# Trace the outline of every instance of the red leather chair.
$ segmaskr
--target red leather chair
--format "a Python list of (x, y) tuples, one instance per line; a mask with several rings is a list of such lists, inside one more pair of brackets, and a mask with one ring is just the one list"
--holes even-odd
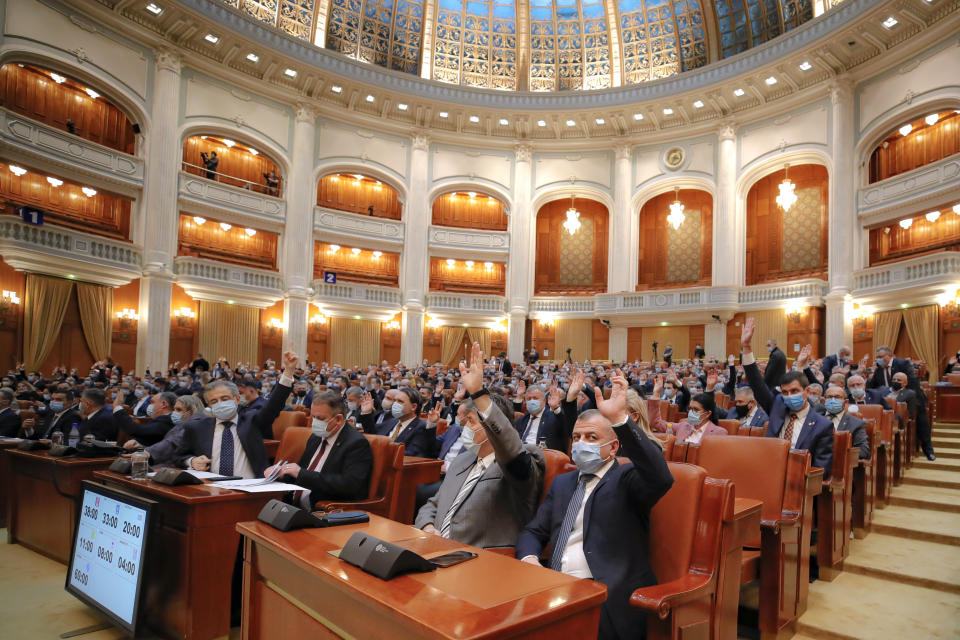
[(676, 437), (671, 434), (654, 434), (663, 444), (663, 451), (664, 457), (668, 462), (672, 460), (673, 449), (676, 444)]
[(308, 415), (297, 411), (282, 411), (274, 421), (272, 427), (273, 435), (273, 439), (283, 440), (283, 435), (285, 430), (291, 427), (308, 427), (310, 420)]
[(373, 465), (367, 498), (359, 501), (322, 501), (315, 504), (316, 509), (328, 510), (337, 509), (367, 511), (392, 520), (398, 520), (400, 479), (403, 465), (405, 445), (391, 441), (387, 436), (364, 434), (371, 446), (373, 453)]
[(717, 613), (716, 600), (721, 555), (721, 534), (724, 521), (733, 518), (734, 488), (732, 481), (709, 477), (703, 468), (688, 464), (669, 462), (668, 466), (674, 478), (674, 484), (652, 509), (650, 521), (650, 562), (660, 584), (638, 589), (631, 595), (631, 605), (647, 611), (647, 639), (652, 640), (710, 637)]
[(718, 426), (725, 428), (730, 435), (738, 435), (739, 430), (741, 427), (740, 421), (732, 419), (720, 419), (718, 422)]
[(849, 547), (852, 512), (852, 487), (854, 470), (858, 465), (859, 447), (852, 447), (852, 433), (847, 431), (834, 432), (834, 443), (832, 465), (832, 477), (823, 480), (821, 493), (816, 498), (818, 535), (817, 540), (817, 554), (820, 578), (831, 582), (842, 571), (844, 559), (849, 555)]
[(543, 485), (540, 497), (540, 505), (544, 502), (550, 487), (553, 481), (557, 476), (577, 469), (576, 465), (573, 464), (567, 454), (557, 450), (549, 449), (542, 449), (545, 460), (545, 471), (543, 481)]

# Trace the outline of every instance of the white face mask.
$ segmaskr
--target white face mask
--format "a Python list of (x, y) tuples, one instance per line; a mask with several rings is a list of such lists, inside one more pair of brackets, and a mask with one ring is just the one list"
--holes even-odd
[(463, 443), (464, 449), (477, 456), (484, 442), (476, 442), (476, 438), (477, 432), (465, 426), (462, 429), (460, 438)]

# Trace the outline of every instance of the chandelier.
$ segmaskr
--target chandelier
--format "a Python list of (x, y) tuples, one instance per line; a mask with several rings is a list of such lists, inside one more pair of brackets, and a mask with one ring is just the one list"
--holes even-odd
[(675, 201), (670, 206), (670, 212), (666, 220), (677, 230), (685, 220), (684, 206), (679, 199), (679, 187), (675, 187)]
[(575, 207), (575, 195), (571, 195), (571, 206), (566, 212), (566, 219), (563, 224), (563, 226), (568, 232), (571, 235), (575, 234), (581, 227), (581, 223), (579, 219), (580, 215), (579, 211)]
[(789, 164), (785, 164), (785, 175), (784, 179), (779, 186), (779, 194), (776, 199), (778, 206), (786, 213), (790, 208), (798, 199), (795, 193), (795, 185), (789, 180), (788, 175)]

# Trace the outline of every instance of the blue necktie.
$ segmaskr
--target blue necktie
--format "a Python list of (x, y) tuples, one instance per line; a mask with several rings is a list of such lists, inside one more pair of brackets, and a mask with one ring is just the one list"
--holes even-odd
[(586, 484), (595, 477), (593, 474), (581, 474), (577, 487), (568, 505), (555, 546), (553, 548), (552, 555), (549, 568), (557, 571), (561, 571), (563, 555), (573, 528), (585, 495), (586, 488)]
[(232, 432), (233, 422), (224, 423), (224, 428), (221, 437), (221, 441), (219, 465), (219, 474), (226, 476), (232, 476), (234, 472), (234, 444)]

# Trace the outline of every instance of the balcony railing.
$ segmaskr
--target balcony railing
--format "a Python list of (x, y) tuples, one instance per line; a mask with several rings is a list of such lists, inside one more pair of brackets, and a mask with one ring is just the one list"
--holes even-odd
[(498, 296), (449, 293), (432, 293), (427, 295), (427, 311), (477, 313), (501, 315), (505, 313), (506, 301), (504, 297)]
[(396, 288), (347, 283), (329, 284), (319, 280), (314, 280), (313, 285), (317, 301), (329, 304), (337, 304), (356, 305), (375, 308), (382, 308), (386, 307), (399, 309), (402, 299), (400, 290)]
[(546, 315), (559, 313), (566, 314), (581, 314), (593, 315), (595, 308), (595, 299), (591, 297), (574, 298), (562, 297), (536, 297), (530, 300), (530, 313), (537, 315)]
[(930, 164), (863, 187), (858, 193), (858, 212), (861, 218), (878, 222), (881, 217), (885, 218), (898, 213), (907, 213), (914, 214), (927, 203), (935, 205), (941, 204), (940, 200), (956, 187), (960, 178), (960, 159), (955, 155)]
[(215, 216), (218, 212), (225, 211), (230, 213), (251, 214), (272, 222), (283, 222), (287, 203), (283, 200), (269, 195), (208, 179), (182, 171), (179, 175), (179, 197), (182, 202), (192, 205), (190, 209), (199, 209)]
[(324, 239), (337, 239), (341, 241), (362, 240), (370, 247), (402, 247), (405, 233), (405, 224), (401, 221), (334, 210), (319, 206), (315, 208), (314, 223), (314, 229), (322, 233)]
[(960, 252), (947, 251), (864, 269), (853, 274), (853, 287), (855, 295), (901, 288), (930, 285), (942, 282), (950, 283), (960, 278)]
[(429, 242), (431, 247), (458, 249), (473, 251), (488, 251), (507, 252), (509, 248), (509, 233), (500, 231), (486, 231), (435, 226), (431, 226), (429, 230)]
[(786, 299), (801, 298), (822, 298), (828, 292), (828, 284), (821, 280), (812, 279), (798, 282), (756, 285), (739, 289), (738, 303), (745, 304), (775, 303)]

